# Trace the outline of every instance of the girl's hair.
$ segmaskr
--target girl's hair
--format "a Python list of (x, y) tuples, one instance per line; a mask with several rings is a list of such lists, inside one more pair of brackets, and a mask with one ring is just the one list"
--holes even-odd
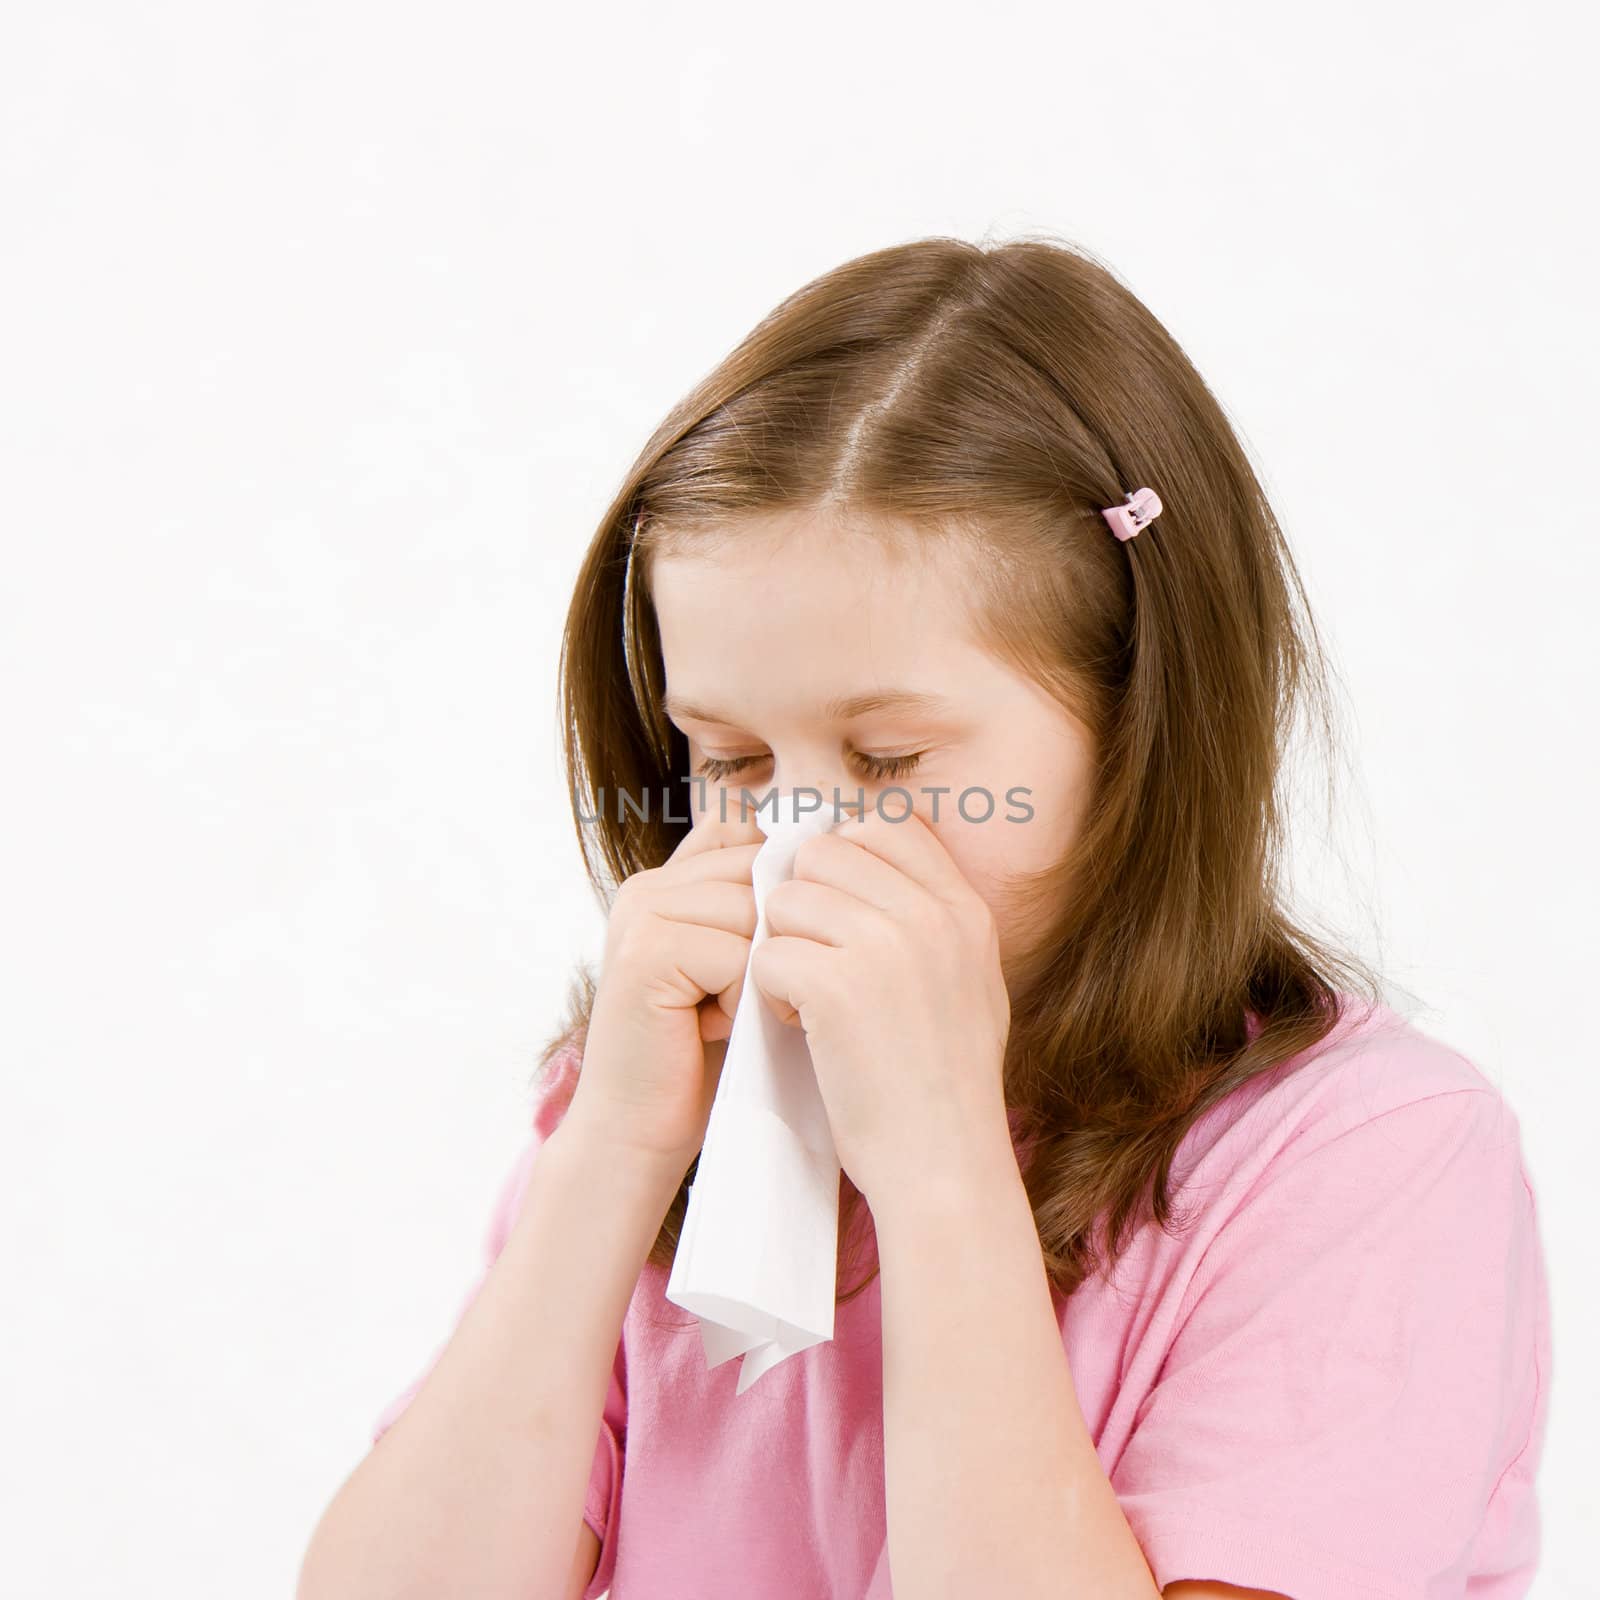
[[(628, 472), (585, 557), (567, 619), (558, 692), (573, 810), (589, 879), (607, 906), (623, 878), (665, 862), (688, 830), (688, 742), (663, 714), (663, 666), (649, 589), (649, 556), (737, 539), (751, 515), (811, 510), (873, 538), (941, 540), (964, 561), (977, 625), (991, 650), (1054, 695), (1092, 733), (1099, 770), (1070, 856), (1035, 886), (1055, 916), (1032, 957), (1012, 979), (1004, 1090), (1021, 1136), (1019, 1159), (1053, 1289), (1065, 1297), (1095, 1268), (1109, 1268), (1145, 1219), (1171, 1225), (1170, 1164), (1187, 1129), (1222, 1098), (1325, 1038), (1356, 993), (1378, 1001), (1382, 983), (1356, 956), (1308, 933), (1284, 907), (1282, 766), (1301, 709), (1334, 747), (1328, 671), (1299, 577), (1271, 508), (1224, 411), (1171, 335), (1110, 270), (1083, 250), (1035, 233), (990, 246), (936, 236), (850, 259), (783, 300), (666, 418)], [(542, 1052), (542, 1066), (586, 1037), (596, 978), (581, 962), (563, 1027)], [(1160, 494), (1162, 515), (1124, 544), (1099, 514), (1144, 484)], [(697, 1160), (669, 1208), (648, 1262), (671, 1266)], [(852, 1258), (865, 1201), (844, 1177), (840, 1259)], [(672, 806), (619, 807), (615, 796), (680, 797)]]

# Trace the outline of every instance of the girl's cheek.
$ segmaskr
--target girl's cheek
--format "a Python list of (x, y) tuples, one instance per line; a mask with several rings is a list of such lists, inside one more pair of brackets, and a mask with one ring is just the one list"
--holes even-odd
[(980, 842), (972, 837), (984, 830), (976, 825), (958, 825), (954, 827), (943, 821), (936, 825), (930, 822), (930, 826), (968, 883), (992, 906), (993, 902), (989, 891), (994, 879), (993, 869)]

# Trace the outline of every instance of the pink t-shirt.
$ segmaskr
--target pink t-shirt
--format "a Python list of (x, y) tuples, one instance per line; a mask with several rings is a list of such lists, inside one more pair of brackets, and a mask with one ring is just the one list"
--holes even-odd
[[(1535, 1476), (1545, 1432), (1551, 1365), (1544, 1257), (1515, 1114), (1476, 1066), (1386, 1008), (1353, 1003), (1328, 1040), (1229, 1097), (1189, 1131), (1174, 1167), (1174, 1190), (1189, 1227), (1177, 1238), (1147, 1224), (1105, 1280), (1094, 1276), (1056, 1308), (1076, 1393), (1104, 1468), (1160, 1587), (1187, 1577), (1272, 1589), (1300, 1600), (1504, 1600), (1527, 1594), (1540, 1546)], [(738, 1396), (739, 1357), (708, 1371), (696, 1321), (664, 1298), (667, 1270), (646, 1265), (623, 1323), (583, 1513), (602, 1545), (586, 1600), (654, 1600), (669, 1596), (890, 1600), (885, 1512), (879, 1280), (838, 1309), (834, 1338), (786, 1359)], [(570, 1103), (579, 1058), (569, 1053), (553, 1068), (534, 1114), (533, 1138), (500, 1189), (469, 1305), (509, 1235), (538, 1149)], [(416, 1393), (444, 1346), (375, 1422), (374, 1442)]]

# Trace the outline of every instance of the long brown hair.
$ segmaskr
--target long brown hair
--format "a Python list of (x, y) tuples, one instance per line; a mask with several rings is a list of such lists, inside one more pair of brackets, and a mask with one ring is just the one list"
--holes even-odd
[[(667, 416), (633, 464), (588, 549), (567, 616), (558, 693), (573, 812), (588, 876), (606, 906), (627, 875), (664, 863), (688, 829), (688, 743), (662, 711), (663, 667), (648, 585), (651, 553), (736, 537), (751, 514), (800, 509), (951, 543), (969, 559), (975, 622), (992, 650), (1056, 696), (1094, 735), (1097, 785), (1071, 855), (1040, 889), (1055, 921), (1011, 982), (1005, 1094), (1021, 1132), (1019, 1159), (1053, 1290), (1065, 1297), (1096, 1267), (1109, 1267), (1142, 1221), (1171, 1226), (1170, 1165), (1186, 1130), (1222, 1097), (1324, 1039), (1354, 995), (1377, 1001), (1381, 982), (1357, 957), (1296, 925), (1282, 898), (1283, 761), (1303, 711), (1331, 750), (1335, 737), (1326, 661), (1285, 538), (1223, 409), (1170, 334), (1110, 269), (1081, 248), (1035, 232), (997, 245), (925, 237), (851, 259), (787, 297)], [(1124, 544), (1098, 513), (1144, 484), (1161, 496), (1162, 515)], [(540, 1061), (584, 1039), (597, 981), (580, 963), (566, 1019)], [(697, 1162), (687, 1172), (648, 1259), (670, 1268)], [(865, 1200), (844, 1178), (840, 1241), (851, 1240)], [(619, 808), (615, 796), (684, 796), (674, 807)]]

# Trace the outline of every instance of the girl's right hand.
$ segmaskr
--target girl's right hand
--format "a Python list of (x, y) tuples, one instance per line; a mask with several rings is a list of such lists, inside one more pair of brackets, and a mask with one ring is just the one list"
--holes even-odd
[(681, 1175), (702, 1146), (757, 924), (751, 867), (765, 837), (752, 816), (721, 821), (708, 810), (661, 867), (637, 871), (620, 886), (609, 917), (604, 954), (573, 1099), (564, 1119), (610, 1144), (664, 1163)]

